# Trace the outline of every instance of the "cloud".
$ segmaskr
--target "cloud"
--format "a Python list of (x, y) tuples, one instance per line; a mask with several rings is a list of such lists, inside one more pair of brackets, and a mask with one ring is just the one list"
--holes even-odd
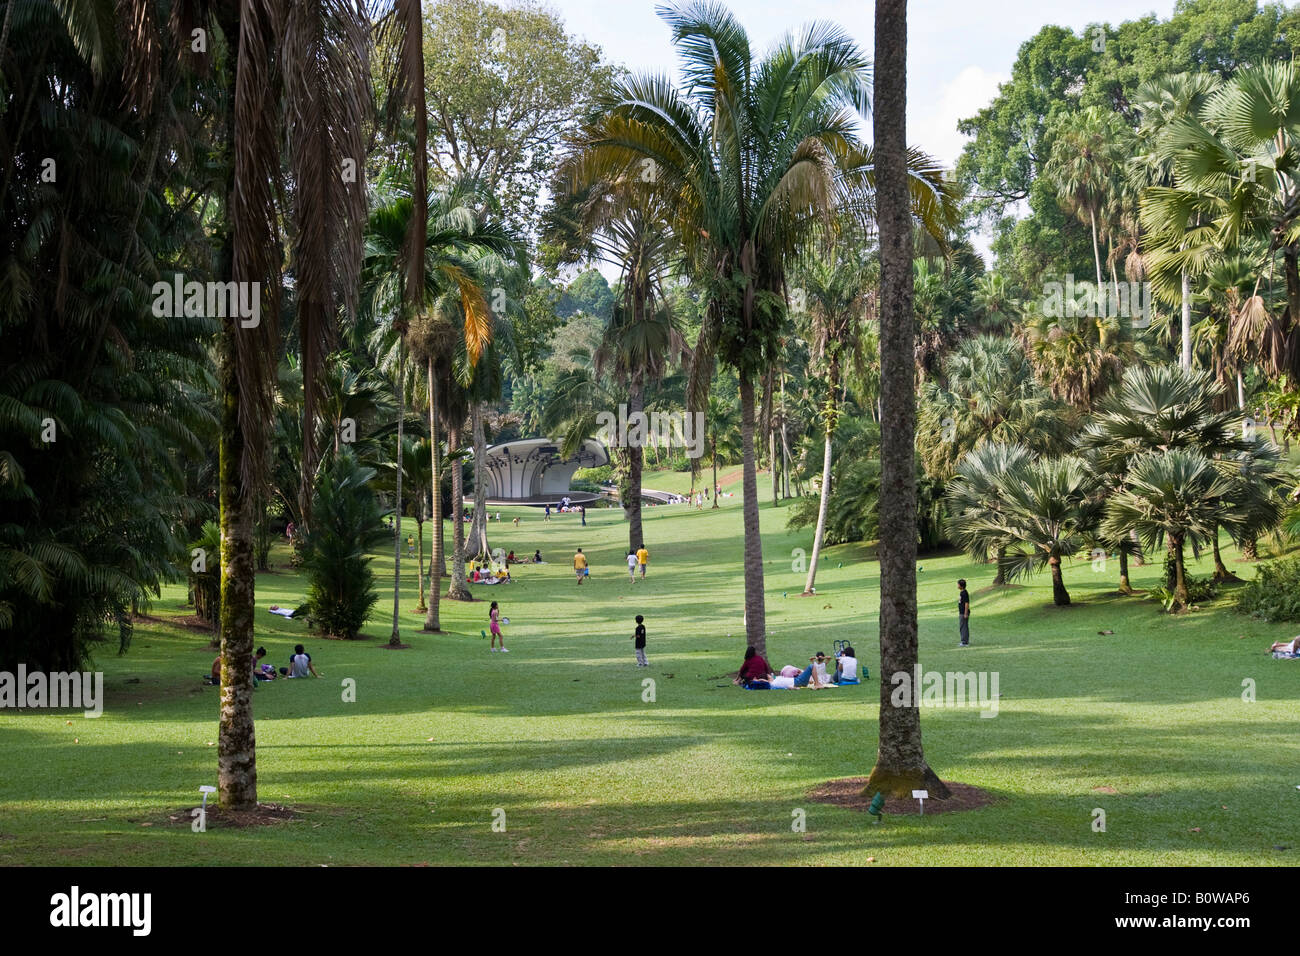
[(1009, 81), (1010, 74), (985, 70), (978, 66), (967, 66), (942, 88), (932, 107), (924, 111), (918, 110), (915, 119), (909, 119), (908, 140), (923, 149), (948, 167), (954, 166), (967, 139), (957, 131), (957, 121), (973, 116), (994, 99), (999, 84)]

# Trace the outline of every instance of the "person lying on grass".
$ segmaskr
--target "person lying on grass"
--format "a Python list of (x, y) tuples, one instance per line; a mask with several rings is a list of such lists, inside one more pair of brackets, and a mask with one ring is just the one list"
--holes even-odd
[(1300, 657), (1300, 635), (1291, 641), (1275, 642), (1270, 649), (1270, 654), (1276, 654), (1281, 653), (1293, 657)]

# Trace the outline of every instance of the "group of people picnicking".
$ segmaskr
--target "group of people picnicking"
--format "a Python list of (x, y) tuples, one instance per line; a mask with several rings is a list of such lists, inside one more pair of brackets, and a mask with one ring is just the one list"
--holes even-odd
[[(253, 657), (253, 680), (254, 686), (280, 678), (290, 679), (310, 676), (318, 678), (322, 676), (313, 665), (311, 655), (307, 653), (303, 644), (296, 644), (293, 652), (290, 656), (288, 665), (277, 668), (270, 663), (264, 663), (263, 659), (268, 655), (265, 647), (258, 647)], [(217, 655), (212, 664), (209, 676), (204, 679), (205, 684), (220, 685), (222, 657)]]
[(747, 648), (742, 666), (733, 682), (749, 690), (810, 688), (819, 689), (860, 683), (859, 666), (854, 648), (850, 645), (843, 648), (833, 659), (834, 671), (828, 670), (832, 660), (821, 651), (810, 657), (808, 665), (802, 669), (795, 665), (786, 665), (778, 672), (773, 670), (765, 658), (752, 646)]

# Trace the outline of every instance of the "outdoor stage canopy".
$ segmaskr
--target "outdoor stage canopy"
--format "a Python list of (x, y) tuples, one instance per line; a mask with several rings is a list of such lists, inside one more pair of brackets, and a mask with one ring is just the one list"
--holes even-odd
[(603, 444), (595, 439), (586, 439), (576, 455), (566, 459), (561, 457), (559, 443), (548, 439), (527, 439), (491, 447), (486, 450), (484, 465), (487, 476), (487, 502), (492, 505), (527, 504), (558, 504), (561, 498), (567, 496), (572, 503), (585, 503), (600, 499), (601, 495), (568, 489), (573, 474), (577, 469), (600, 467), (610, 463), (609, 456)]

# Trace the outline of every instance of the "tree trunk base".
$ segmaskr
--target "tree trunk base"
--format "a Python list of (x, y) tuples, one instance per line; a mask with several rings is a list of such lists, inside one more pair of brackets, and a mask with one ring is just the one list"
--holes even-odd
[(883, 792), (887, 797), (910, 798), (913, 790), (923, 789), (928, 791), (931, 799), (944, 799), (951, 796), (951, 792), (926, 763), (920, 768), (898, 769), (884, 768), (879, 765), (873, 767), (866, 785), (861, 792), (864, 797), (870, 797), (879, 792)]

